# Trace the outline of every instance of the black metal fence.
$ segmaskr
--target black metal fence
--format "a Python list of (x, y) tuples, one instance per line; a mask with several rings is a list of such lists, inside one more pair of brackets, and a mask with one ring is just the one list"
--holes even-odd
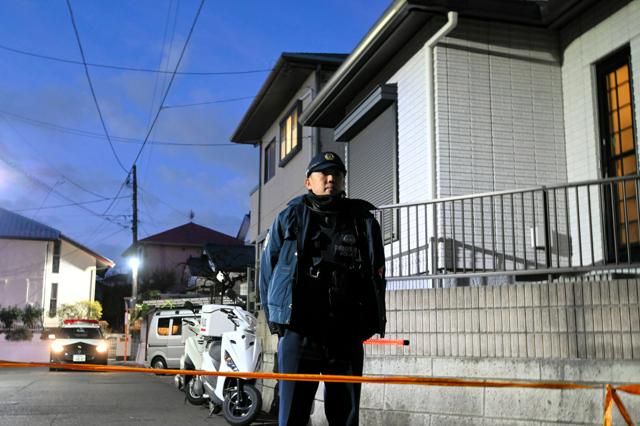
[(412, 203), (381, 206), (376, 213), (384, 233), (387, 276), (396, 279), (423, 277), (448, 278), (535, 275), (579, 274), (599, 270), (630, 269), (640, 267), (640, 208), (637, 198), (640, 176), (634, 175), (615, 178), (587, 181), (561, 185), (445, 198), (422, 203)]

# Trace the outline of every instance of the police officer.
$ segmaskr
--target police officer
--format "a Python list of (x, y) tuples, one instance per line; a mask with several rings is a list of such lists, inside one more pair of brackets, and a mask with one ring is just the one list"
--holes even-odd
[[(271, 332), (279, 335), (278, 354), (279, 373), (362, 375), (363, 361), (363, 342), (377, 332), (383, 337), (386, 322), (384, 296), (385, 289), (383, 248), (379, 224), (370, 212), (375, 207), (366, 201), (346, 198), (344, 188), (346, 169), (339, 156), (332, 152), (324, 152), (315, 156), (308, 165), (304, 183), (309, 193), (293, 199), (277, 217), (270, 229), (262, 255), (260, 277), (260, 298)], [(307, 425), (318, 382), (280, 381), (279, 425)], [(325, 414), (330, 425), (357, 425), (361, 384), (325, 383)]]

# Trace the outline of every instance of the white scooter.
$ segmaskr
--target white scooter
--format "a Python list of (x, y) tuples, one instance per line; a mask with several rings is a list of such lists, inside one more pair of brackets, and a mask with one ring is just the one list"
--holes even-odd
[[(248, 312), (237, 306), (219, 305), (212, 304), (203, 306), (200, 312), (200, 322), (194, 319), (183, 319), (184, 325), (195, 334), (185, 340), (185, 352), (180, 360), (181, 369), (228, 372), (253, 372), (258, 371), (262, 352), (261, 345), (255, 334), (256, 318)], [(187, 401), (198, 406), (208, 401), (210, 406), (210, 415), (221, 412), (230, 425), (247, 425), (254, 421), (261, 409), (262, 399), (260, 392), (254, 387), (255, 379), (245, 379), (232, 377), (192, 375), (178, 375), (176, 379), (176, 385), (185, 391)]]

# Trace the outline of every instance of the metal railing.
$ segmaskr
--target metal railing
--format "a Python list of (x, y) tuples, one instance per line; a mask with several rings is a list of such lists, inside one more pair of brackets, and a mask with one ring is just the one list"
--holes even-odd
[(558, 185), (444, 198), (421, 203), (410, 203), (382, 206), (375, 212), (382, 228), (385, 245), (387, 277), (396, 279), (435, 278), (509, 277), (523, 275), (536, 276), (585, 273), (598, 270), (629, 269), (640, 267), (640, 207), (638, 199), (640, 175), (620, 177)]

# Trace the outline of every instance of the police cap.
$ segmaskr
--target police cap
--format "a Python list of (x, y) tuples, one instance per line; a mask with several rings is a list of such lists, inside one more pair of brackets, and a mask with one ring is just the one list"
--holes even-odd
[(330, 169), (339, 169), (345, 176), (347, 171), (345, 166), (339, 155), (333, 152), (321, 152), (313, 157), (308, 166), (306, 171), (306, 175), (308, 178), (311, 173)]

